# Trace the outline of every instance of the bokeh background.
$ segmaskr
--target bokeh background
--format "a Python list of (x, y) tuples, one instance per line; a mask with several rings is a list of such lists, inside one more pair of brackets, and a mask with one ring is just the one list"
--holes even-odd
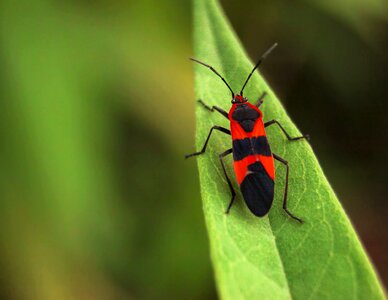
[[(216, 295), (209, 257), (195, 162), (183, 160), (183, 155), (194, 150), (194, 99), (192, 66), (186, 58), (192, 55), (191, 2), (175, 0), (109, 1), (1, 0), (0, 5), (0, 240), (0, 299), (216, 299)], [(221, 0), (227, 14), (253, 61), (276, 40), (280, 45), (260, 69), (279, 96), (299, 128), (312, 136), (311, 143), (329, 179), (356, 228), (383, 281), (388, 282), (387, 192), (388, 100), (387, 72), (388, 6), (386, 0), (321, 0), (288, 2), (279, 0), (241, 1)]]

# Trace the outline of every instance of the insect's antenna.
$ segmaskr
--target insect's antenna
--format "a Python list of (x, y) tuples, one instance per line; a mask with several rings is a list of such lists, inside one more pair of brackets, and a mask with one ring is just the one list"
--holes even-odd
[(254, 71), (258, 68), (261, 63), (270, 53), (273, 49), (277, 47), (278, 44), (276, 43), (274, 43), (261, 57), (256, 64), (250, 73), (243, 86), (240, 93), (241, 97), (243, 95), (243, 91), (245, 87), (252, 75)]
[(212, 71), (219, 77), (221, 78), (221, 79), (226, 85), (231, 92), (232, 94), (232, 98), (234, 98), (235, 94), (229, 85), (226, 81), (213, 67), (198, 60), (193, 58), (191, 58), (189, 59), (200, 64), (208, 68)]

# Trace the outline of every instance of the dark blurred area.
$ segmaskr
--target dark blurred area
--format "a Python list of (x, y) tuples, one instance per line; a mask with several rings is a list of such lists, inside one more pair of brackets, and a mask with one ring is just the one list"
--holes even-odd
[[(0, 4), (0, 158), (1, 162), (0, 233), (0, 299), (216, 299), (216, 295), (203, 217), (195, 162), (183, 161), (183, 154), (194, 148), (194, 99), (192, 66), (186, 58), (192, 55), (191, 2), (174, 0), (158, 1), (58, 1), (52, 0), (20, 1), (2, 0)], [(328, 177), (361, 237), (384, 282), (388, 281), (388, 262), (385, 255), (388, 251), (386, 181), (388, 126), (386, 117), (388, 89), (385, 76), (388, 64), (385, 48), (388, 43), (388, 6), (384, 0), (369, 2), (359, 0), (335, 1), (252, 1), (239, 2), (222, 0), (225, 11), (253, 61), (275, 40), (280, 45), (260, 69), (279, 96), (299, 128), (312, 136), (311, 143)]]

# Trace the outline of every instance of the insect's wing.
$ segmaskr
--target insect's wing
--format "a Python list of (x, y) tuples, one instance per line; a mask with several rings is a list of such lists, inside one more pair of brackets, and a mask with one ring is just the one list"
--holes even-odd
[(248, 171), (244, 179), (241, 183), (240, 188), (246, 203), (251, 212), (257, 216), (261, 217), (267, 214), (272, 204), (274, 196), (274, 183), (273, 179), (269, 176), (261, 162), (258, 161), (248, 166)]

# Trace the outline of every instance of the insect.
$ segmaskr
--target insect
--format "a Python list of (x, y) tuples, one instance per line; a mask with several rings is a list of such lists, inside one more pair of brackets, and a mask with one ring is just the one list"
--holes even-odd
[(231, 199), (226, 211), (228, 214), (235, 200), (236, 193), (226, 171), (224, 158), (233, 153), (234, 169), (237, 181), (246, 204), (252, 213), (259, 217), (265, 216), (269, 211), (272, 205), (274, 196), (274, 184), (275, 176), (274, 159), (286, 166), (285, 186), (283, 202), (283, 210), (292, 218), (301, 223), (304, 221), (290, 212), (287, 207), (288, 190), (289, 168), (288, 161), (277, 155), (272, 153), (266, 136), (265, 128), (272, 125), (276, 124), (285, 135), (289, 141), (296, 141), (302, 139), (309, 139), (308, 135), (295, 137), (291, 137), (283, 127), (277, 120), (263, 121), (263, 114), (259, 107), (263, 103), (266, 92), (262, 93), (256, 104), (251, 104), (246, 97), (243, 96), (243, 92), (253, 73), (267, 56), (277, 45), (275, 42), (260, 58), (248, 76), (239, 94), (235, 94), (230, 86), (227, 82), (213, 67), (194, 58), (189, 59), (208, 68), (218, 76), (223, 81), (230, 91), (232, 95), (232, 106), (228, 112), (216, 106), (209, 106), (201, 100), (197, 100), (203, 107), (211, 112), (215, 111), (221, 114), (230, 121), (230, 130), (220, 126), (213, 126), (210, 131), (204, 144), (201, 151), (186, 155), (187, 158), (204, 154), (213, 131), (216, 130), (232, 136), (232, 147), (219, 155), (219, 159), (227, 182), (231, 193)]

